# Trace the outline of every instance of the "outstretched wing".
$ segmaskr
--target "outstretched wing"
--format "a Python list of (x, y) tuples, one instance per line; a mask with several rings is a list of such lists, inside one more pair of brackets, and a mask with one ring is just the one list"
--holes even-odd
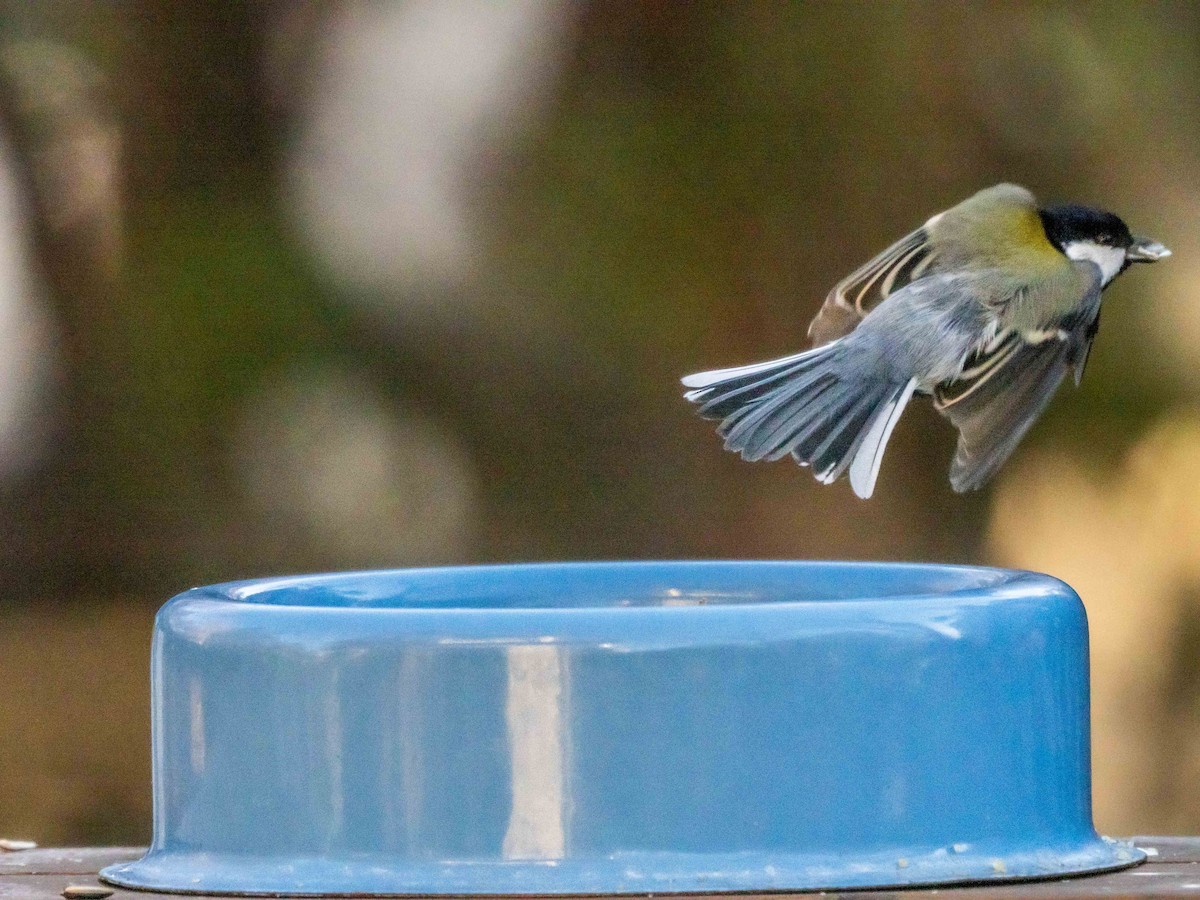
[(929, 272), (951, 268), (964, 260), (991, 261), (1003, 267), (1005, 260), (994, 260), (994, 234), (1011, 229), (1014, 234), (1024, 235), (1039, 247), (1034, 253), (1056, 255), (1056, 251), (1045, 238), (1036, 200), (1027, 189), (1012, 184), (999, 184), (980, 191), (956, 205), (930, 218), (925, 224), (890, 247), (835, 286), (810, 325), (808, 334), (815, 346), (835, 340), (853, 331), (871, 310), (891, 294)]
[(951, 485), (959, 493), (981, 487), (1008, 458), (1047, 405), (1066, 374), (1073, 369), (1078, 385), (1098, 328), (1101, 286), (1098, 268), (1085, 263), (1096, 272), (1081, 303), (1073, 313), (1037, 332), (1010, 331), (1001, 335), (969, 360), (960, 378), (935, 389), (934, 406), (956, 426), (960, 434), (950, 474)]
[(838, 283), (829, 293), (821, 309), (809, 325), (808, 334), (814, 346), (820, 346), (852, 332), (867, 314), (890, 294), (920, 277), (934, 263), (934, 255), (930, 249), (928, 232), (923, 226), (896, 243)]

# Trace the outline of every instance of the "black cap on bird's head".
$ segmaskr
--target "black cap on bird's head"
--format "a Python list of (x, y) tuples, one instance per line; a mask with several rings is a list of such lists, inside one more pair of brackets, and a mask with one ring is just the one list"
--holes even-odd
[(1069, 256), (1076, 256), (1068, 249), (1073, 245), (1087, 244), (1124, 252), (1121, 270), (1134, 262), (1153, 262), (1170, 255), (1170, 250), (1153, 239), (1133, 235), (1123, 220), (1113, 213), (1100, 209), (1078, 205), (1063, 205), (1038, 210), (1048, 239), (1059, 250)]
[(1103, 246), (1125, 249), (1133, 245), (1134, 239), (1124, 221), (1114, 214), (1100, 209), (1077, 205), (1064, 205), (1038, 210), (1048, 238), (1055, 247), (1064, 252), (1068, 244), (1080, 241), (1087, 241)]

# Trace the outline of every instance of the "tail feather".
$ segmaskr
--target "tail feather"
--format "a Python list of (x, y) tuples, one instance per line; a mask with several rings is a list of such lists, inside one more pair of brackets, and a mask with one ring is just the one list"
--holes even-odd
[[(816, 407), (836, 384), (832, 377), (825, 375), (813, 380), (806, 380), (775, 389), (772, 397), (766, 397), (746, 415), (739, 418), (734, 427), (725, 436), (726, 448), (739, 453), (751, 461), (767, 458), (788, 441), (789, 436), (795, 434), (797, 421), (802, 421), (807, 411)], [(783, 455), (790, 451), (790, 446), (783, 449)]]
[(682, 378), (681, 383), (686, 387), (697, 389), (689, 392), (686, 399), (692, 400), (699, 399), (691, 396), (719, 384), (726, 387), (733, 386), (742, 381), (764, 373), (777, 372), (809, 357), (819, 356), (828, 347), (821, 347), (766, 362), (737, 367), (696, 373)]
[(830, 484), (849, 470), (852, 487), (860, 497), (871, 497), (886, 444), (915, 387), (915, 380), (904, 381), (884, 376), (865, 377), (860, 364), (836, 342), (805, 353), (766, 363), (692, 375), (682, 381), (691, 389), (684, 397), (700, 405), (700, 415), (721, 420), (718, 430), (729, 450), (740, 453), (747, 460), (776, 460), (790, 454), (800, 465), (810, 466), (818, 480)]
[(839, 439), (831, 443), (822, 455), (822, 459), (814, 468), (814, 475), (822, 484), (831, 484), (840, 478), (854, 462), (869, 432), (869, 425), (878, 412), (878, 407), (873, 398), (868, 398), (856, 415), (845, 427), (836, 432)]
[(916, 380), (911, 378), (906, 384), (896, 390), (881, 407), (873, 418), (869, 427), (866, 431), (850, 465), (850, 478), (852, 487), (857, 495), (864, 498), (870, 497), (875, 485), (885, 449), (894, 428), (914, 392)]
[(744, 406), (747, 400), (762, 397), (771, 387), (815, 368), (829, 355), (828, 348), (822, 347), (789, 357), (755, 365), (698, 373), (681, 379), (683, 384), (694, 389), (685, 393), (685, 399), (700, 404), (699, 415), (710, 419), (725, 419)]
[(822, 398), (835, 384), (831, 378), (819, 389), (800, 399), (787, 411), (781, 411), (776, 421), (775, 431), (763, 436), (763, 443), (775, 448), (762, 458), (771, 461), (781, 459), (793, 453), (797, 444), (808, 436), (811, 428), (820, 427), (821, 417), (809, 415), (810, 426), (797, 431), (796, 422), (802, 419), (809, 413), (815, 411)]
[(813, 471), (818, 479), (828, 483), (829, 476), (845, 463), (849, 463), (866, 433), (866, 427), (877, 410), (878, 402), (874, 395), (867, 393), (860, 396), (835, 422), (823, 440), (809, 452)]
[(872, 392), (863, 393), (839, 384), (840, 389), (814, 418), (814, 422), (792, 442), (792, 454), (814, 468), (814, 472), (823, 471), (827, 466), (821, 465), (822, 453), (849, 429), (857, 411), (862, 407), (868, 407), (868, 414), (879, 402)]

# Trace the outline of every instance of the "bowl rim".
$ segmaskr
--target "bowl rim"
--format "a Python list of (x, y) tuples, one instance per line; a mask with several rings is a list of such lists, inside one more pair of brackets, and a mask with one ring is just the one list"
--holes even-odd
[[(839, 608), (861, 604), (896, 606), (919, 601), (968, 604), (997, 602), (1017, 597), (1060, 596), (1079, 599), (1070, 585), (1043, 573), (997, 567), (920, 562), (763, 560), (638, 560), (540, 562), (359, 570), (264, 577), (195, 587), (176, 596), (166, 605), (202, 600), (248, 609), (308, 611), (315, 614), (332, 610), (407, 615), (435, 613), (446, 616), (503, 616), (526, 614), (571, 618), (620, 610), (623, 615), (711, 615), (732, 609)], [(531, 594), (540, 595), (542, 602), (523, 602)], [(547, 587), (554, 589), (547, 603)], [(445, 602), (454, 594), (459, 602)]]

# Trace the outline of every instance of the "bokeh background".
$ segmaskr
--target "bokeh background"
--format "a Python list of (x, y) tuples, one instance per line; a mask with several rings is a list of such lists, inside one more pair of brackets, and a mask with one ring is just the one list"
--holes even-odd
[[(518, 560), (678, 557), (777, 557), (970, 561), (1043, 569), (1068, 581), (1083, 595), (1092, 622), (1096, 810), (1109, 833), (1200, 831), (1200, 6), (1189, 2), (989, 3), (474, 0), (0, 3), (0, 836), (59, 843), (141, 843), (149, 838), (148, 642), (154, 609), (173, 593), (199, 583), (296, 571)], [(1083, 387), (1066, 387), (991, 488), (960, 498), (945, 481), (955, 435), (928, 407), (914, 404), (895, 435), (874, 500), (859, 502), (844, 483), (826, 489), (789, 463), (749, 465), (730, 455), (680, 398), (679, 375), (800, 350), (808, 321), (832, 282), (936, 211), (999, 179), (1025, 183), (1045, 200), (1102, 204), (1174, 249), (1171, 261), (1129, 273), (1107, 294), (1105, 322)]]

